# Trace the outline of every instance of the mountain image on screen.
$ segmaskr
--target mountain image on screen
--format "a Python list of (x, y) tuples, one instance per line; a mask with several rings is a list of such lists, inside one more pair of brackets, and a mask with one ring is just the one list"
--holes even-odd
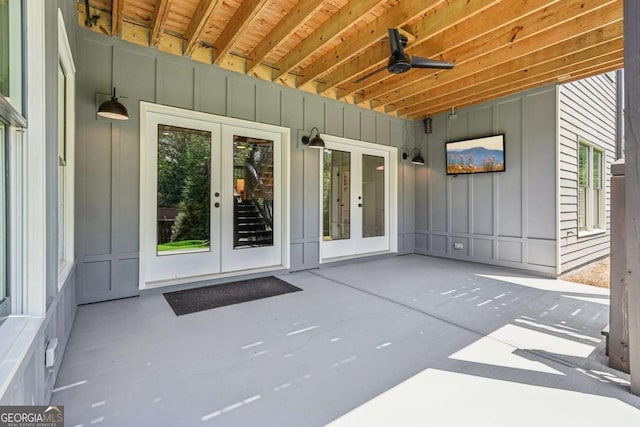
[(447, 149), (447, 170), (448, 174), (469, 173), (496, 172), (505, 171), (504, 156), (504, 151), (484, 148), (479, 146), (460, 150), (449, 146)]

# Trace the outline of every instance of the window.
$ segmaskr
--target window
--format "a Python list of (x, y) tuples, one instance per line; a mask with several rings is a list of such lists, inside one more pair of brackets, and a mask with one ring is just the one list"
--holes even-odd
[(578, 232), (584, 232), (599, 231), (605, 229), (604, 220), (604, 206), (603, 177), (604, 156), (601, 150), (581, 140), (579, 143), (578, 154)]
[(21, 8), (21, 0), (0, 0), (0, 94), (6, 98), (18, 112), (22, 112), (22, 67)]
[(64, 22), (60, 11), (58, 17), (58, 36), (59, 54), (57, 86), (58, 140), (58, 237), (58, 288), (61, 288), (64, 284), (73, 264), (74, 256), (73, 246), (74, 234), (73, 216), (74, 212), (74, 171), (73, 167), (74, 151), (74, 130), (75, 124), (74, 120), (75, 76), (75, 68), (64, 26)]

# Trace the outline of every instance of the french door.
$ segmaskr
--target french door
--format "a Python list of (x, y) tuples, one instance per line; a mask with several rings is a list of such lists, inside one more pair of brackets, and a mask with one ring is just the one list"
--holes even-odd
[(141, 247), (140, 288), (199, 280), (285, 266), (283, 210), (283, 164), (282, 133), (269, 130), (210, 121), (152, 111), (145, 114), (141, 154)]
[(395, 238), (390, 238), (395, 226), (392, 222), (396, 211), (391, 209), (391, 199), (395, 197), (395, 189), (391, 184), (395, 168), (391, 161), (395, 149), (388, 147), (378, 148), (373, 144), (358, 142), (349, 143), (341, 138), (327, 137), (321, 159), (321, 228), (320, 261), (325, 262), (341, 258), (384, 252), (395, 251)]

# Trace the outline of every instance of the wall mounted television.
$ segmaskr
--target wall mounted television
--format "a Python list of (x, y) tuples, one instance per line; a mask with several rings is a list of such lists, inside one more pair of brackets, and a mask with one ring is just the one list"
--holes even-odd
[(478, 173), (503, 172), (506, 170), (505, 159), (505, 153), (504, 134), (459, 141), (446, 142), (446, 153), (447, 175), (473, 174)]

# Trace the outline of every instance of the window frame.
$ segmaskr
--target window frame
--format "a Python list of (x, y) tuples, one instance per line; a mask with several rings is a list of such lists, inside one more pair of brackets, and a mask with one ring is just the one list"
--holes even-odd
[[(58, 167), (63, 167), (64, 182), (65, 182), (63, 198), (64, 214), (63, 224), (64, 230), (64, 245), (61, 249), (57, 244), (58, 250), (62, 249), (62, 254), (58, 253), (58, 290), (63, 286), (71, 272), (74, 262), (74, 238), (75, 234), (74, 225), (74, 192), (75, 172), (74, 168), (75, 150), (75, 82), (76, 70), (68, 39), (62, 12), (58, 8), (58, 40), (59, 64), (64, 75), (65, 84), (64, 105), (64, 122), (65, 126), (64, 139), (64, 165), (60, 165), (60, 159)], [(62, 196), (58, 192), (58, 197)]]
[[(578, 178), (577, 182), (578, 214), (578, 219), (580, 214), (580, 148), (584, 146), (587, 150), (587, 184), (585, 194), (585, 229), (581, 230), (578, 222), (577, 226), (577, 233), (579, 238), (586, 237), (606, 233), (606, 225), (605, 216), (606, 212), (605, 205), (605, 182), (606, 160), (605, 150), (600, 147), (579, 136), (577, 150), (577, 168)], [(594, 184), (594, 154), (600, 153), (599, 192), (597, 223), (594, 208), (595, 189)]]

